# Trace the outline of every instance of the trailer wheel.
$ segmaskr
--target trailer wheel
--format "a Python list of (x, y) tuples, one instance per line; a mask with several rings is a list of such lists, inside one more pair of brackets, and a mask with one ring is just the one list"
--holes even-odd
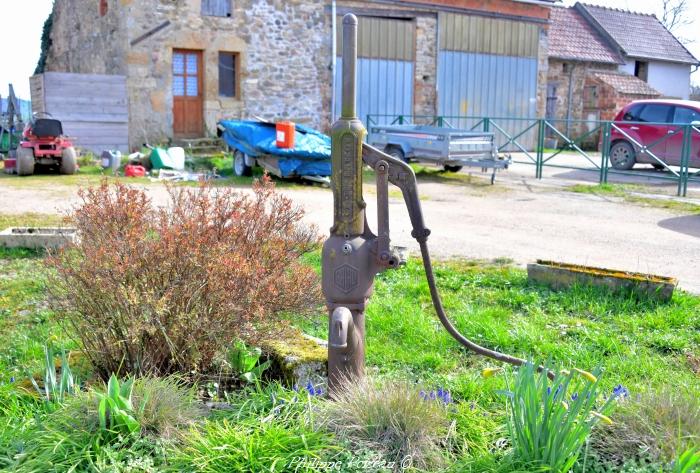
[(252, 168), (246, 164), (245, 154), (239, 150), (234, 151), (234, 157), (233, 168), (235, 175), (240, 177), (252, 175)]
[(16, 171), (19, 176), (25, 176), (34, 174), (35, 158), (34, 153), (32, 148), (18, 147), (17, 152)]
[(454, 165), (444, 165), (443, 167), (445, 172), (459, 172), (463, 167), (464, 166)]
[(73, 147), (68, 147), (63, 150), (62, 155), (61, 163), (59, 171), (61, 174), (70, 175), (75, 174), (77, 170), (77, 161), (76, 152)]
[(409, 162), (407, 158), (406, 158), (402, 149), (396, 146), (389, 146), (385, 151), (388, 155), (407, 163)]

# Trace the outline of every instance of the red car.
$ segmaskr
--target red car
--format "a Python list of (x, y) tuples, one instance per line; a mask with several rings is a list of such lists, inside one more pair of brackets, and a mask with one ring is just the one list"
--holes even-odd
[[(689, 167), (700, 168), (700, 102), (685, 100), (642, 100), (632, 102), (623, 108), (615, 117), (615, 124), (620, 130), (613, 128), (611, 135), (610, 162), (615, 169), (629, 170), (637, 163), (647, 163), (658, 169), (664, 169), (664, 165), (649, 154), (651, 153), (668, 165), (679, 166), (681, 161), (683, 131), (675, 133), (682, 124), (693, 124), (691, 151)], [(661, 141), (666, 135), (673, 135)], [(649, 147), (648, 151), (639, 146)], [(656, 123), (647, 125), (644, 123)]]

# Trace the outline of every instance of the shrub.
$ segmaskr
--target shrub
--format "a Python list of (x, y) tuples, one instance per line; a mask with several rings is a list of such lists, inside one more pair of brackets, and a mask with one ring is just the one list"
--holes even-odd
[(387, 464), (394, 464), (394, 471), (401, 471), (402, 466), (411, 466), (431, 470), (441, 464), (443, 459), (440, 450), (440, 444), (447, 434), (449, 422), (443, 396), (433, 396), (416, 390), (414, 386), (403, 382), (394, 381), (378, 386), (371, 381), (366, 379), (361, 381), (343, 383), (324, 407), (322, 411), (324, 425), (357, 448), (369, 448), (382, 453)]
[(282, 329), (285, 312), (309, 313), (320, 301), (320, 290), (316, 273), (298, 259), (317, 245), (316, 231), (302, 223), (303, 211), (292, 204), (291, 200), (276, 192), (272, 183), (266, 178), (255, 184), (251, 194), (226, 188), (171, 188), (169, 206), (154, 207), (144, 191), (119, 184), (110, 185), (105, 181), (98, 187), (80, 191), (81, 202), (71, 215), (80, 235), (79, 242), (47, 258), (48, 266), (55, 269), (50, 286), (55, 296), (57, 316), (80, 340), (85, 353), (104, 380), (112, 373), (167, 374), (176, 372), (199, 373), (208, 370), (215, 355), (222, 352), (238, 338), (253, 342)]
[(670, 461), (678, 456), (687, 448), (700, 444), (700, 401), (690, 393), (680, 390), (670, 391), (650, 392), (636, 397), (621, 405), (616, 414), (616, 424), (602, 427), (594, 430), (591, 442), (591, 448), (597, 455), (613, 466), (618, 466), (628, 459), (650, 458), (655, 461)]
[[(599, 403), (599, 387), (596, 375), (578, 370), (564, 371), (556, 374), (550, 385), (547, 370), (538, 373), (534, 364), (528, 363), (518, 368), (512, 391), (506, 392), (508, 413), (508, 430), (515, 458), (527, 467), (538, 468), (545, 467), (555, 473), (567, 473), (577, 461), (581, 451), (594, 426), (601, 420), (612, 422), (606, 414), (610, 411), (615, 395)], [(622, 395), (623, 388), (619, 386), (617, 395)]]

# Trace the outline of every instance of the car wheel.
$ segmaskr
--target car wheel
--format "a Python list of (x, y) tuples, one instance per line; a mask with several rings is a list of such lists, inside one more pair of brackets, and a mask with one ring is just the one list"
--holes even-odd
[(234, 153), (233, 169), (236, 176), (243, 177), (252, 176), (252, 168), (246, 164), (245, 155), (240, 150), (236, 150)]
[(25, 176), (34, 174), (35, 158), (33, 148), (18, 147), (17, 152), (16, 168), (18, 176)]
[(75, 149), (71, 147), (63, 149), (61, 162), (59, 170), (60, 174), (71, 175), (76, 173), (77, 169), (77, 159)]
[(454, 172), (452, 173), (459, 172), (463, 167), (464, 166), (455, 165), (444, 165), (443, 167), (445, 172)]
[(392, 146), (388, 148), (387, 147), (386, 152), (387, 154), (397, 159), (405, 162), (408, 163), (408, 159), (406, 158), (402, 149), (398, 147)]
[(611, 146), (610, 153), (610, 161), (614, 169), (621, 170), (627, 170), (632, 169), (636, 162), (635, 151), (631, 144), (625, 141), (618, 141)]

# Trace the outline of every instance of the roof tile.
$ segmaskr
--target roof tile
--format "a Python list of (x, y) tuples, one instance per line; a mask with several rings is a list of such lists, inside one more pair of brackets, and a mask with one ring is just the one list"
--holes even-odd
[(555, 8), (551, 10), (549, 37), (549, 57), (571, 60), (619, 64), (623, 62), (618, 54), (607, 43), (603, 38), (588, 22), (579, 12), (572, 8)]
[(652, 96), (657, 97), (662, 95), (647, 83), (636, 77), (625, 73), (605, 72), (597, 72), (593, 75), (604, 83), (609, 85), (614, 88), (617, 92), (630, 95), (637, 95)]
[(653, 59), (691, 64), (698, 64), (699, 62), (663, 25), (654, 15), (645, 14), (610, 8), (578, 3), (576, 7), (587, 12), (600, 26), (620, 47), (627, 56), (638, 58)]

